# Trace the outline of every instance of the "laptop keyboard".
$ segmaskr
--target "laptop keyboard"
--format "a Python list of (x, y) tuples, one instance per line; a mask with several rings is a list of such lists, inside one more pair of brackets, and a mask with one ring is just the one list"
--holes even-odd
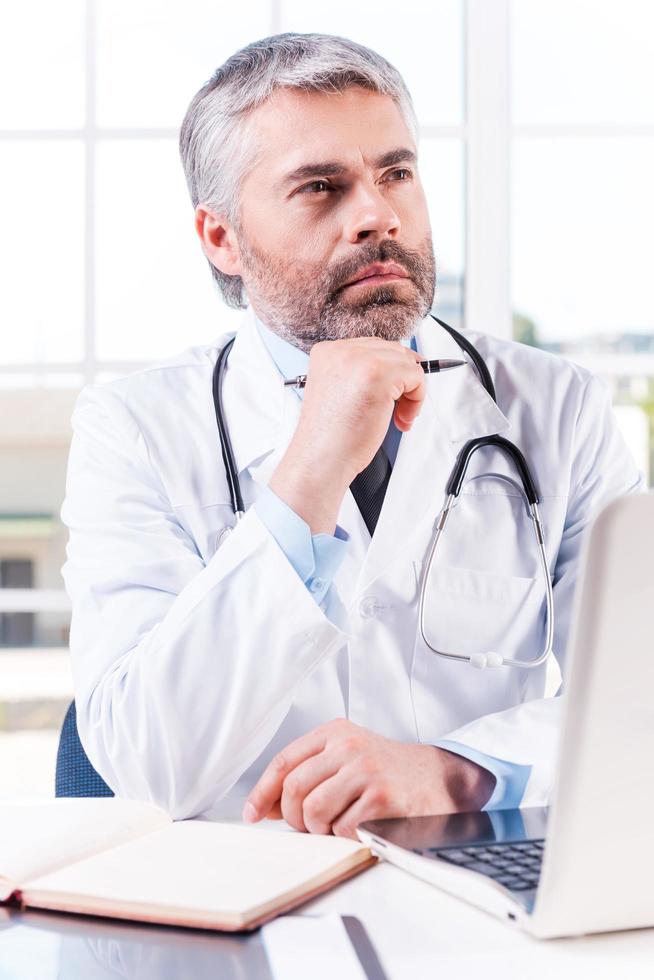
[(458, 848), (427, 848), (426, 852), (448, 862), (488, 876), (511, 891), (521, 891), (537, 888), (539, 878), (545, 841), (540, 839), (515, 843), (480, 844)]

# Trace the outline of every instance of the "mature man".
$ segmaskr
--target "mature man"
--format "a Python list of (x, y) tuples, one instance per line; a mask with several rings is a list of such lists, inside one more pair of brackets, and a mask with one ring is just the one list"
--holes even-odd
[[(544, 591), (532, 529), (507, 458), (488, 446), (473, 457), (466, 484), (426, 586), (426, 642), (418, 629), (418, 594), (432, 530), (458, 450), (469, 438), (502, 432), (524, 451), (538, 483), (555, 604), (554, 651), (562, 664), (582, 533), (599, 506), (643, 483), (615, 427), (606, 390), (584, 370), (542, 352), (470, 332), (496, 383), (496, 405), (470, 364), (442, 375), (424, 376), (419, 359), (462, 356), (453, 338), (428, 315), (435, 295), (435, 267), (428, 215), (418, 169), (415, 120), (408, 92), (396, 70), (376, 53), (338, 37), (287, 34), (265, 39), (234, 54), (196, 95), (182, 125), (180, 145), (202, 247), (226, 302), (250, 307), (229, 357), (221, 395), (247, 513), (236, 523), (218, 443), (212, 399), (212, 371), (227, 336), (112, 383), (85, 387), (76, 406), (64, 518), (71, 532), (64, 578), (73, 602), (71, 643), (80, 734), (91, 761), (118, 795), (157, 802), (179, 817), (219, 813), (237, 801), (248, 821), (280, 815), (300, 830), (351, 835), (364, 818), (546, 802), (554, 772), (558, 700), (544, 697), (546, 666), (480, 671), (432, 652), (490, 650), (533, 661), (545, 643)], [(281, 379), (308, 374), (305, 390), (285, 389)]]

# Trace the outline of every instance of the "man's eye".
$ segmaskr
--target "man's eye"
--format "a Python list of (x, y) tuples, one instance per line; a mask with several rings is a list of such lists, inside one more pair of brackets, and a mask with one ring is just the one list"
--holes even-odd
[(335, 190), (335, 188), (325, 180), (316, 180), (300, 188), (300, 193), (317, 193), (317, 194)]
[(391, 172), (388, 176), (389, 179), (403, 181), (411, 179), (413, 175), (411, 170), (407, 168), (401, 168)]

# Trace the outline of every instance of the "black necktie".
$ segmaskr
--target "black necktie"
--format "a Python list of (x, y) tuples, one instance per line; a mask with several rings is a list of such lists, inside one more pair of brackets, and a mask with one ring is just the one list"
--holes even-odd
[(381, 445), (376, 454), (366, 468), (351, 483), (350, 488), (371, 536), (373, 535), (381, 510), (386, 490), (390, 477), (392, 468), (389, 460)]

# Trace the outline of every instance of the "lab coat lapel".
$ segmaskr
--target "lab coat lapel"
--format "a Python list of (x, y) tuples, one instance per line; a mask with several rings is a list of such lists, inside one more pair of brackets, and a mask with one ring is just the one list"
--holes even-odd
[(237, 333), (229, 358), (224, 379), (222, 400), (237, 470), (241, 475), (246, 469), (257, 483), (267, 483), (279, 460), (285, 451), (297, 424), (301, 405), (294, 391), (284, 387), (278, 370), (264, 344), (250, 309)]
[[(433, 523), (444, 502), (446, 484), (459, 451), (464, 443), (471, 438), (503, 432), (510, 428), (510, 423), (480, 382), (473, 366), (469, 365), (426, 378), (427, 394), (420, 413), (409, 432), (403, 434), (380, 516), (360, 574), (357, 591), (363, 591), (394, 561), (424, 537), (426, 523)], [(447, 358), (460, 358), (464, 356), (453, 338), (429, 316), (421, 322), (416, 334), (418, 351), (424, 359)]]

